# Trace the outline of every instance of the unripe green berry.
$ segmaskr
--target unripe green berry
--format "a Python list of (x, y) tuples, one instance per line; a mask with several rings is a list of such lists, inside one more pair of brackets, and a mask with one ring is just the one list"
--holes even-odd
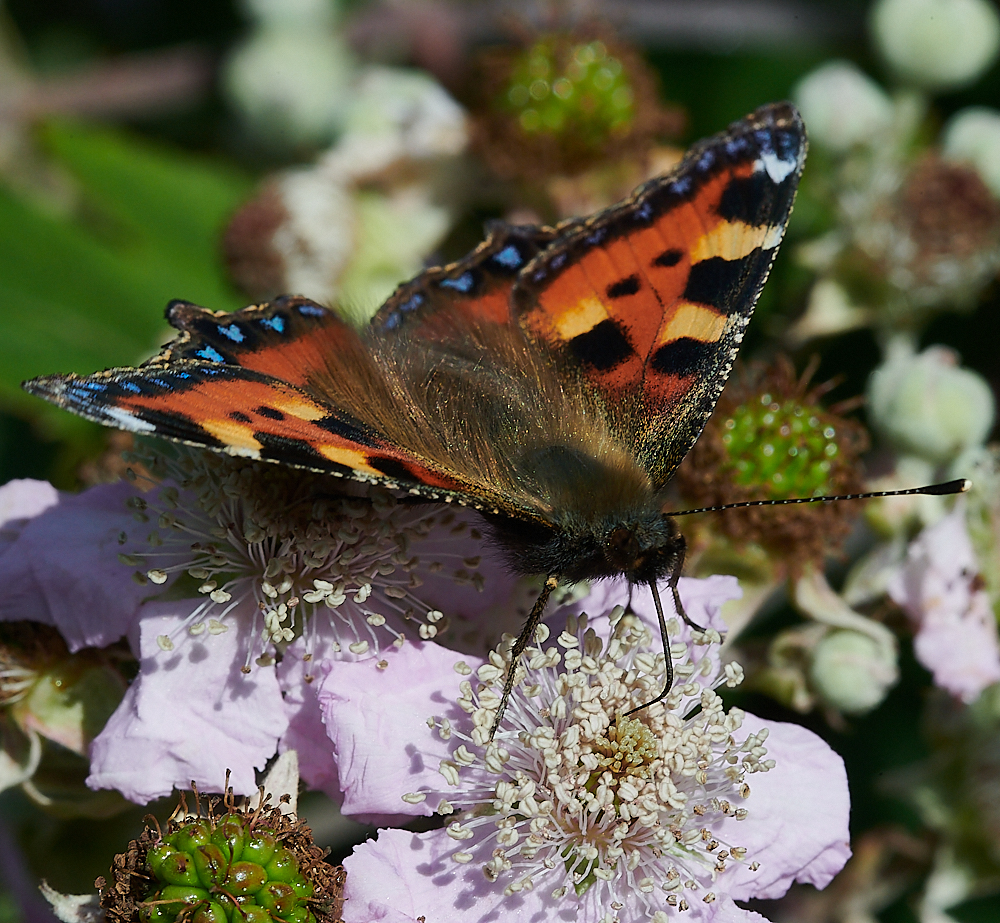
[(240, 918), (232, 923), (273, 923), (273, 919), (269, 911), (259, 905), (250, 903), (241, 905), (240, 910), (234, 916)]
[(166, 902), (160, 905), (175, 916), (187, 907), (209, 901), (209, 892), (203, 888), (181, 885), (168, 885), (160, 890), (158, 900)]
[(255, 896), (258, 904), (270, 911), (272, 915), (285, 919), (298, 905), (298, 898), (293, 888), (287, 883), (279, 881), (269, 881)]
[(199, 908), (192, 917), (192, 923), (230, 923), (230, 919), (226, 912), (225, 908), (219, 903), (213, 901), (206, 905)]
[(292, 911), (286, 914), (283, 918), (287, 923), (307, 923), (309, 912), (306, 907), (300, 905), (295, 907)]
[(621, 62), (609, 54), (603, 42), (597, 40), (560, 48), (558, 40), (544, 40), (536, 43), (515, 62), (501, 106), (517, 116), (518, 123), (525, 134), (572, 132), (578, 141), (598, 148), (611, 133), (628, 129), (635, 115), (634, 94)]
[(220, 847), (226, 852), (232, 862), (238, 862), (241, 858), (246, 837), (243, 821), (238, 815), (228, 814), (220, 818), (211, 836), (211, 841)]
[(231, 865), (226, 881), (226, 890), (235, 895), (254, 895), (265, 885), (267, 878), (265, 870), (257, 863), (243, 861)]
[(229, 865), (228, 859), (224, 852), (218, 845), (210, 844), (198, 847), (192, 854), (193, 860), (198, 873), (198, 877), (203, 887), (210, 887), (214, 885), (220, 885), (225, 881)]
[(189, 853), (175, 852), (171, 855), (167, 856), (160, 865), (156, 876), (170, 885), (180, 885), (196, 887), (205, 884), (199, 878), (196, 867)]
[(188, 824), (166, 838), (168, 843), (183, 852), (190, 852), (199, 846), (210, 843), (212, 830), (206, 821), (199, 820)]
[(147, 855), (147, 861), (154, 875), (159, 876), (159, 871), (164, 861), (176, 855), (180, 852), (173, 846), (168, 843), (162, 843), (157, 846), (150, 849)]
[(295, 891), (296, 895), (302, 900), (307, 900), (312, 897), (314, 890), (314, 885), (300, 874), (288, 882)]
[(819, 417), (820, 409), (808, 406), (794, 398), (778, 403), (767, 393), (756, 400), (738, 406), (725, 422), (722, 441), (729, 455), (731, 478), (742, 486), (762, 488), (773, 499), (819, 495), (830, 491), (829, 477), (833, 460), (839, 453), (836, 429)]
[(278, 848), (277, 839), (274, 832), (265, 828), (253, 831), (250, 835), (244, 848), (242, 858), (245, 861), (255, 862), (263, 866), (271, 862)]
[(265, 867), (269, 881), (289, 882), (299, 874), (298, 861), (293, 853), (285, 847), (279, 847), (270, 862)]

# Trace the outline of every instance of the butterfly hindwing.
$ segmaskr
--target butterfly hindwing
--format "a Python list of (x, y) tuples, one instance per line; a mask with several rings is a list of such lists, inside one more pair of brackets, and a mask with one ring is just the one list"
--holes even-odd
[(28, 391), (96, 422), (144, 435), (154, 435), (251, 459), (277, 462), (318, 472), (406, 488), (420, 484), (422, 494), (434, 499), (463, 499), (471, 486), (400, 447), (389, 443), (347, 412), (327, 406), (294, 386), (261, 373), (231, 365), (178, 362), (170, 366), (113, 369), (90, 376), (47, 376), (25, 383)]
[(556, 361), (578, 371), (628, 425), (622, 435), (647, 467), (656, 486), (664, 485), (697, 437), (719, 397), (787, 222), (805, 153), (805, 134), (799, 117), (789, 105), (769, 106), (730, 127), (729, 131), (695, 145), (675, 170), (640, 187), (630, 199), (588, 220), (558, 239), (525, 268), (513, 291), (513, 304), (529, 334), (552, 350)]
[(232, 313), (211, 310), (181, 301), (173, 301), (166, 310), (167, 320), (182, 333), (146, 365), (153, 366), (170, 366), (183, 361), (207, 365), (234, 365), (268, 375), (283, 382), (300, 387), (306, 384), (312, 371), (321, 368), (340, 354), (351, 349), (358, 339), (357, 332), (330, 309), (301, 296), (282, 296), (269, 303), (247, 307)]

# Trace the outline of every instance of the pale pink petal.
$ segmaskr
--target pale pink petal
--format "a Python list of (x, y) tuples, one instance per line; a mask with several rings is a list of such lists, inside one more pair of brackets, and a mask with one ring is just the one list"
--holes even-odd
[[(720, 615), (721, 608), (726, 601), (742, 598), (742, 590), (736, 577), (724, 574), (705, 578), (679, 578), (678, 589), (686, 613), (693, 622), (703, 628), (713, 628), (721, 633), (725, 632), (726, 626)], [(652, 595), (648, 587), (639, 585), (630, 588), (625, 579), (611, 579), (595, 583), (589, 596), (574, 605), (575, 610), (587, 612), (597, 629), (600, 617), (608, 615), (615, 606), (631, 604), (632, 611), (642, 619), (655, 637), (659, 637), (659, 626)], [(657, 586), (665, 617), (669, 619), (675, 615), (673, 598), (667, 582), (662, 580)], [(690, 636), (690, 629), (682, 623), (677, 640), (687, 640)]]
[(228, 632), (183, 638), (172, 653), (161, 650), (156, 637), (174, 633), (187, 615), (182, 602), (159, 602), (144, 606), (140, 624), (141, 670), (120, 706), (91, 747), (91, 789), (113, 788), (136, 803), (144, 803), (196, 782), (202, 791), (223, 791), (226, 769), (233, 771), (229, 782), (237, 794), (250, 795), (256, 791), (255, 769), (262, 769), (274, 752), (287, 725), (274, 668), (253, 665), (250, 674), (240, 672), (249, 644), (249, 617), (227, 619)]
[(428, 729), (427, 719), (438, 715), (456, 723), (469, 720), (455, 705), (461, 681), (469, 677), (455, 673), (455, 663), (464, 662), (474, 670), (480, 663), (434, 644), (407, 644), (400, 650), (387, 652), (382, 662), (373, 659), (352, 663), (338, 663), (331, 667), (318, 692), (326, 729), (334, 745), (343, 792), (342, 813), (371, 820), (372, 816), (433, 815), (436, 803), (408, 804), (401, 799), (404, 794), (424, 788), (440, 789), (445, 782), (438, 772), (439, 760), (451, 757), (452, 746)]
[(283, 706), (289, 724), (279, 744), (279, 752), (297, 750), (300, 777), (310, 788), (322, 791), (339, 803), (341, 796), (341, 788), (335, 760), (333, 744), (327, 735), (318, 695), (323, 676), (331, 669), (338, 669), (342, 664), (329, 658), (324, 646), (309, 642), (312, 654), (309, 660), (302, 659), (308, 645), (301, 636), (287, 648), (277, 668), (277, 678), (283, 694)]
[[(777, 761), (774, 770), (750, 775), (747, 780), (752, 794), (742, 806), (750, 812), (746, 820), (726, 819), (717, 831), (728, 845), (747, 847), (746, 862), (731, 866), (720, 889), (736, 900), (771, 899), (782, 896), (794, 881), (825, 887), (851, 856), (848, 825), (850, 802), (844, 762), (820, 737), (796, 724), (766, 721), (747, 713), (737, 740), (766, 726), (770, 730), (766, 743), (768, 757)], [(760, 862), (759, 870), (750, 872), (749, 863)]]
[(926, 528), (910, 545), (904, 565), (889, 581), (889, 596), (908, 613), (916, 629), (914, 647), (917, 660), (933, 674), (935, 683), (968, 703), (974, 702), (986, 687), (1000, 680), (1000, 645), (995, 617), (987, 593), (974, 582), (979, 570), (965, 521), (964, 504), (958, 503), (953, 511), (935, 524)]
[(381, 830), (377, 839), (360, 845), (343, 863), (347, 873), (343, 923), (360, 923), (393, 918), (386, 915), (392, 911), (400, 912), (410, 923), (420, 917), (440, 923), (475, 923), (479, 921), (507, 919), (536, 923), (549, 919), (572, 921), (576, 916), (553, 913), (560, 909), (550, 900), (545, 902), (539, 890), (504, 898), (503, 888), (487, 882), (478, 864), (459, 865), (448, 857), (462, 848), (440, 830), (421, 835), (399, 830)]
[[(343, 861), (347, 874), (343, 923), (370, 923), (382, 920), (415, 920), (421, 917), (440, 923), (496, 923), (507, 919), (533, 923), (594, 923), (611, 915), (620, 923), (648, 923), (650, 915), (633, 892), (621, 892), (614, 908), (602, 906), (594, 897), (594, 888), (580, 897), (552, 898), (552, 884), (541, 879), (534, 889), (506, 895), (503, 887), (486, 880), (480, 862), (459, 865), (450, 856), (462, 849), (462, 844), (450, 839), (442, 829), (420, 834), (390, 829), (380, 830), (377, 839), (361, 844)], [(696, 900), (682, 918), (700, 923), (767, 923), (760, 914), (737, 907), (724, 893), (711, 905)]]
[(143, 599), (159, 591), (158, 587), (134, 583), (131, 570), (118, 560), (121, 533), (139, 526), (124, 505), (126, 498), (135, 493), (135, 487), (125, 482), (95, 487), (76, 495), (61, 495), (57, 505), (49, 507), (25, 524), (16, 540), (0, 555), (0, 581), (6, 590), (0, 596), (0, 621), (29, 620), (56, 626), (73, 652), (86, 647), (104, 647), (126, 635)]
[(15, 479), (0, 487), (0, 552), (17, 537), (26, 523), (59, 502), (59, 493), (49, 482), (30, 479)]

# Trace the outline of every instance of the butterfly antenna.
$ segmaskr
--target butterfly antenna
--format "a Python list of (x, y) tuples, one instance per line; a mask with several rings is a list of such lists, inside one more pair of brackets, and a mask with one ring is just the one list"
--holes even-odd
[(519, 635), (510, 651), (510, 659), (499, 706), (490, 733), (490, 740), (492, 741), (503, 718), (514, 685), (517, 668), (521, 657), (533, 637), (543, 615), (549, 597), (558, 584), (558, 575), (549, 575)]
[(746, 501), (716, 506), (667, 512), (663, 514), (671, 517), (749, 507), (864, 499), (898, 496), (919, 495), (941, 496), (967, 492), (973, 485), (969, 479), (961, 478), (952, 481), (915, 488), (842, 495), (836, 495), (800, 498)]

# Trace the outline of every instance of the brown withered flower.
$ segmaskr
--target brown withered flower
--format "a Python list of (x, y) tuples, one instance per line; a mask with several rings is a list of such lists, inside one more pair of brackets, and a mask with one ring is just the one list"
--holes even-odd
[[(814, 366), (797, 378), (790, 360), (782, 355), (767, 367), (757, 366), (740, 370), (724, 392), (709, 423), (679, 469), (675, 481), (686, 505), (697, 508), (754, 500), (773, 500), (860, 492), (865, 489), (858, 458), (868, 445), (867, 433), (860, 424), (842, 415), (844, 405), (824, 409), (819, 400), (833, 385), (809, 386)], [(809, 562), (820, 563), (846, 537), (859, 506), (849, 503), (820, 503), (756, 507), (706, 514), (704, 527), (731, 540), (736, 546), (757, 545), (776, 558), (793, 575)]]
[(646, 160), (658, 138), (678, 136), (685, 126), (683, 110), (660, 103), (656, 75), (635, 49), (599, 28), (525, 36), (520, 43), (481, 52), (475, 70), (476, 98), (472, 100), (474, 149), (498, 176), (539, 181), (556, 175), (572, 175), (616, 159)]

